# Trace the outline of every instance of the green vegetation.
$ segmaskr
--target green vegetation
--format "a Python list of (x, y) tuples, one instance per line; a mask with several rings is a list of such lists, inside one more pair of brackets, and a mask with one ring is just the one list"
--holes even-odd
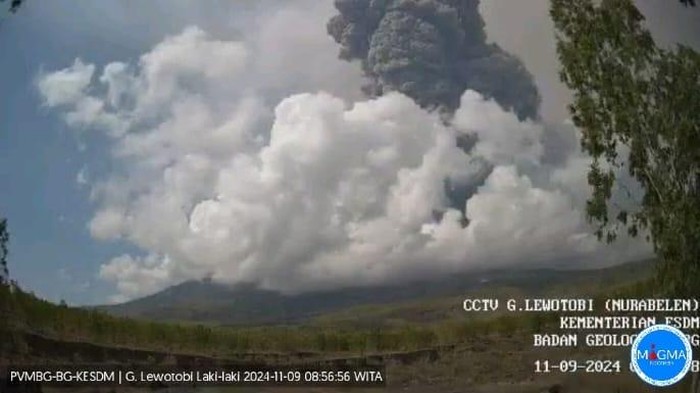
[(651, 273), (654, 264), (649, 260), (600, 269), (572, 270), (537, 269), (529, 270), (495, 270), (486, 272), (458, 274), (433, 280), (407, 282), (397, 285), (349, 288), (287, 296), (247, 285), (228, 286), (206, 281), (189, 281), (152, 295), (123, 304), (96, 307), (112, 315), (164, 322), (248, 326), (319, 323), (317, 324), (359, 328), (376, 327), (393, 327), (438, 322), (448, 319), (465, 317), (461, 306), (464, 295), (506, 298), (517, 298), (525, 296), (553, 296), (593, 294)]
[[(557, 32), (557, 49), (561, 65), (561, 79), (574, 93), (574, 101), (570, 108), (574, 124), (582, 131), (582, 149), (593, 158), (587, 180), (594, 190), (587, 204), (587, 213), (590, 220), (598, 225), (598, 238), (613, 242), (621, 230), (635, 237), (642, 234), (653, 244), (658, 259), (656, 280), (667, 296), (682, 297), (697, 297), (700, 293), (700, 183), (700, 53), (681, 45), (670, 50), (658, 47), (643, 24), (644, 17), (631, 0), (552, 0), (550, 12)], [(692, 392), (699, 391), (698, 374), (694, 374)], [(695, 1), (680, 0), (686, 5), (695, 5)]]
[[(11, 290), (9, 285), (1, 285), (0, 290), (0, 303), (6, 305), (13, 332), (28, 332), (67, 341), (91, 342), (104, 345), (166, 352), (228, 357), (246, 353), (279, 353), (316, 352), (318, 356), (347, 355), (418, 350), (437, 346), (457, 344), (491, 334), (509, 335), (518, 332), (530, 332), (539, 331), (547, 325), (557, 321), (557, 315), (529, 314), (503, 314), (488, 318), (469, 318), (465, 315), (427, 324), (409, 324), (393, 327), (380, 326), (360, 328), (352, 325), (327, 323), (298, 326), (245, 327), (241, 328), (187, 324), (171, 324), (110, 316), (100, 311), (59, 306), (17, 289)], [(652, 292), (648, 280), (622, 285), (600, 296), (641, 296)], [(15, 344), (13, 353), (23, 346)]]
[[(598, 2), (591, 0), (552, 0), (551, 14), (556, 28), (562, 81), (574, 91), (574, 101), (570, 108), (575, 125), (582, 131), (582, 149), (594, 159), (587, 178), (594, 191), (586, 206), (589, 218), (598, 225), (598, 237), (612, 242), (622, 229), (634, 236), (644, 234), (653, 245), (659, 258), (659, 284), (673, 296), (692, 297), (700, 293), (700, 205), (700, 55), (689, 47), (681, 46), (669, 50), (658, 47), (643, 24), (644, 18), (631, 0), (605, 0)], [(638, 187), (641, 192), (631, 192)]]

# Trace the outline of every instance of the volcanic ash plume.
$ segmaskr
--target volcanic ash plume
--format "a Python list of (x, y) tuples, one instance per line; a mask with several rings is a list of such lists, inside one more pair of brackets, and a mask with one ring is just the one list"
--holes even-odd
[[(195, 26), (166, 38), (131, 63), (117, 61), (101, 66), (76, 59), (71, 66), (37, 76), (37, 88), (46, 106), (57, 110), (69, 127), (82, 137), (87, 129), (104, 137), (108, 170), (87, 169), (93, 174), (80, 182), (97, 206), (87, 228), (95, 239), (125, 242), (136, 251), (115, 256), (101, 265), (98, 276), (117, 285), (113, 302), (147, 295), (183, 281), (205, 277), (227, 284), (253, 283), (261, 287), (291, 293), (363, 285), (381, 285), (479, 269), (509, 268), (524, 263), (609, 263), (626, 259), (645, 250), (637, 245), (614, 252), (598, 244), (578, 206), (585, 206), (589, 158), (575, 154), (575, 139), (559, 152), (563, 155), (545, 165), (544, 127), (539, 122), (523, 121), (480, 93), (466, 90), (448, 124), (439, 114), (420, 108), (413, 99), (397, 92), (353, 103), (327, 93), (286, 94), (270, 108), (262, 91), (290, 80), (289, 91), (305, 85), (322, 86), (326, 77), (336, 79), (348, 68), (347, 62), (325, 63), (331, 74), (306, 72), (307, 63), (323, 64), (324, 57), (310, 57), (319, 46), (314, 30), (290, 32), (294, 26), (264, 24), (274, 30), (262, 30), (253, 41), (216, 39)], [(288, 11), (275, 17), (277, 21), (299, 22)], [(287, 62), (270, 61), (268, 53), (275, 53)], [(295, 52), (279, 53), (286, 46), (306, 55), (302, 58)]]
[(339, 14), (330, 19), (327, 25), (328, 33), (341, 45), (340, 57), (345, 60), (360, 59), (364, 72), (371, 82), (362, 89), (370, 96), (379, 96), (389, 91), (399, 91), (412, 98), (423, 108), (438, 109), (451, 113), (458, 107), (462, 93), (469, 89), (477, 91), (487, 98), (493, 98), (503, 107), (516, 113), (520, 119), (537, 118), (540, 98), (531, 75), (519, 60), (494, 44), (487, 44), (483, 20), (478, 10), (479, 0), (334, 0)]

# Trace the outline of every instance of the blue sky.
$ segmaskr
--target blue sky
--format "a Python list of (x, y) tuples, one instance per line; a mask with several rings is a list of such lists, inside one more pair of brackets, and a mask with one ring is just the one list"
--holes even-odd
[[(102, 133), (71, 131), (61, 119), (61, 113), (44, 106), (35, 83), (40, 76), (70, 66), (77, 57), (100, 68), (112, 61), (134, 62), (169, 35), (179, 34), (186, 26), (199, 25), (215, 38), (239, 39), (272, 4), (280, 4), (273, 1), (236, 2), (227, 0), (202, 2), (170, 0), (140, 2), (108, 0), (57, 0), (47, 1), (29, 0), (16, 15), (8, 15), (3, 8), (0, 24), (0, 45), (3, 55), (0, 59), (0, 84), (3, 98), (0, 111), (0, 215), (8, 217), (11, 235), (10, 273), (24, 287), (52, 300), (64, 299), (73, 304), (91, 304), (105, 302), (116, 290), (115, 283), (98, 278), (100, 266), (119, 255), (144, 256), (145, 250), (124, 241), (105, 241), (93, 239), (87, 226), (99, 207), (90, 197), (92, 179), (107, 177), (113, 170), (111, 143)], [(342, 90), (347, 87), (337, 73), (348, 71), (341, 63), (328, 66), (327, 75), (308, 76), (303, 62), (310, 54), (300, 49), (301, 57), (280, 55), (279, 61), (289, 63), (272, 65), (262, 62), (263, 68), (272, 70), (272, 90), (278, 86), (283, 95), (306, 86)], [(698, 12), (660, 7), (658, 1), (644, 0), (644, 9), (651, 13), (652, 30), (668, 43), (678, 40), (693, 44), (698, 42)], [(556, 69), (553, 56), (545, 65), (541, 53), (552, 55), (549, 46), (540, 51), (514, 39), (520, 35), (508, 31), (508, 25), (518, 25), (498, 12), (512, 12), (509, 6), (500, 11), (495, 7), (486, 24), (495, 37), (514, 38), (504, 46), (520, 55), (539, 81), (549, 78), (549, 85), (556, 84), (557, 77), (551, 70)], [(305, 23), (318, 23), (321, 30), (323, 19), (288, 21), (282, 18), (274, 22), (300, 31)], [(545, 105), (561, 105), (566, 100), (544, 91)], [(297, 44), (313, 49), (321, 46), (301, 34)], [(78, 173), (86, 169), (88, 184), (77, 182)], [(272, 28), (267, 32), (271, 38), (283, 33)], [(347, 85), (358, 85), (357, 80), (347, 77)], [(533, 46), (547, 40), (532, 39)], [(273, 46), (274, 51), (284, 52), (285, 48)], [(271, 93), (277, 101), (280, 92)]]
[[(90, 190), (76, 181), (77, 174), (89, 163), (91, 175), (108, 168), (104, 141), (88, 133), (78, 138), (59, 120), (57, 115), (43, 107), (34, 83), (39, 72), (64, 68), (78, 56), (100, 65), (118, 59), (129, 59), (137, 57), (168, 34), (178, 32), (190, 24), (197, 22), (215, 27), (229, 24), (222, 19), (231, 14), (215, 12), (223, 7), (221, 1), (211, 2), (208, 11), (176, 1), (154, 1), (137, 7), (135, 2), (58, 0), (54, 1), (27, 1), (16, 15), (8, 15), (3, 7), (0, 25), (0, 46), (4, 54), (0, 60), (0, 84), (3, 98), (0, 110), (0, 178), (5, 188), (0, 195), (0, 212), (8, 218), (12, 237), (10, 263), (11, 275), (25, 287), (49, 299), (80, 303), (104, 300), (113, 290), (109, 285), (96, 279), (99, 264), (113, 256), (131, 249), (128, 245), (111, 242), (97, 242), (91, 238), (86, 226), (93, 212), (93, 207), (89, 201)], [(165, 19), (156, 16), (171, 8), (178, 11)], [(219, 32), (231, 34), (232, 30), (222, 27)]]
[[(85, 226), (91, 208), (87, 200), (88, 190), (80, 188), (75, 178), (86, 160), (98, 161), (100, 148), (79, 151), (75, 138), (42, 107), (32, 82), (41, 68), (57, 68), (84, 53), (109, 55), (108, 51), (99, 50), (101, 45), (88, 35), (67, 26), (68, 15), (64, 12), (54, 19), (43, 7), (59, 5), (53, 2), (28, 2), (21, 12), (3, 20), (0, 26), (0, 45), (9, 56), (3, 56), (1, 82), (4, 96), (0, 119), (0, 177), (6, 187), (0, 199), (0, 210), (9, 220), (12, 239), (11, 244), (10, 267), (11, 275), (25, 287), (51, 299), (65, 299), (69, 301), (104, 296), (107, 289), (94, 283), (95, 267), (94, 261), (107, 257), (117, 245), (97, 244), (91, 240)], [(117, 51), (126, 54), (134, 51), (130, 48), (118, 47)]]
[(72, 132), (60, 118), (61, 114), (44, 107), (35, 83), (40, 75), (70, 66), (77, 57), (101, 67), (112, 61), (134, 61), (167, 36), (179, 33), (188, 26), (201, 26), (214, 37), (238, 38), (271, 2), (267, 1), (232, 2), (225, 0), (210, 0), (205, 8), (195, 1), (157, 0), (147, 2), (74, 0), (31, 1), (25, 2), (17, 14), (9, 15), (4, 4), (0, 16), (0, 45), (4, 54), (0, 59), (0, 83), (3, 99), (0, 108), (0, 181), (7, 186), (0, 195), (0, 212), (8, 219), (11, 233), (10, 274), (25, 287), (43, 297), (57, 301), (62, 299), (75, 304), (90, 304), (104, 302), (115, 286), (97, 278), (100, 265), (114, 256), (126, 253), (140, 254), (136, 248), (122, 241), (98, 241), (92, 238), (87, 227), (96, 207), (90, 200), (90, 186), (76, 181), (81, 170), (91, 179), (111, 170), (107, 142), (100, 134)]

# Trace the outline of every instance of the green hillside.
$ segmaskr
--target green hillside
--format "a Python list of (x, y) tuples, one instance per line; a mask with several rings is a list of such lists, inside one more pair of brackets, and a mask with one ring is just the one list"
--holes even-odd
[(397, 320), (409, 323), (433, 322), (461, 315), (461, 298), (467, 293), (495, 294), (502, 295), (566, 294), (569, 290), (591, 293), (625, 281), (640, 279), (650, 273), (652, 265), (649, 260), (596, 270), (557, 270), (553, 269), (505, 270), (474, 272), (435, 279), (374, 287), (359, 287), (286, 296), (276, 292), (258, 289), (250, 285), (228, 286), (208, 281), (189, 281), (149, 296), (122, 304), (97, 307), (108, 314), (163, 321), (186, 321), (220, 325), (303, 324), (311, 320), (332, 320), (337, 317), (346, 321), (344, 314), (360, 322), (364, 321), (371, 325), (393, 323)]
[[(409, 351), (458, 343), (485, 333), (510, 332), (521, 330), (536, 331), (553, 318), (541, 314), (513, 315), (486, 314), (479, 319), (460, 311), (461, 297), (438, 298), (391, 305), (362, 306), (319, 316), (305, 324), (240, 327), (208, 325), (189, 323), (164, 323), (109, 315), (101, 311), (55, 305), (18, 289), (11, 291), (6, 285), (0, 289), (0, 297), (10, 333), (5, 336), (17, 338), (6, 341), (4, 350), (6, 354), (22, 355), (28, 345), (20, 339), (25, 333), (58, 340), (96, 343), (104, 345), (156, 351), (184, 353), (224, 357), (235, 357), (245, 353), (268, 353), (307, 354), (319, 356), (360, 354), (393, 351)], [(462, 295), (475, 296), (480, 294), (517, 296), (531, 293), (563, 295), (565, 289), (570, 294), (596, 294), (603, 296), (617, 292), (631, 294), (649, 292), (649, 287), (639, 277), (640, 266), (636, 265), (569, 275), (577, 277), (566, 283), (539, 284), (536, 290), (528, 280), (529, 285), (487, 286)]]
[[(652, 295), (649, 263), (567, 275), (572, 279), (565, 281), (551, 281), (552, 276), (534, 275), (517, 286), (512, 277), (485, 285), (461, 296), (431, 298), (400, 303), (357, 306), (311, 318), (305, 323), (252, 326), (232, 326), (192, 323), (168, 323), (114, 316), (99, 310), (60, 306), (19, 290), (4, 286), (0, 287), (0, 309), (7, 324), (0, 324), (0, 333), (6, 338), (0, 351), (0, 365), (11, 363), (85, 363), (186, 365), (235, 363), (277, 365), (316, 365), (335, 366), (386, 365), (391, 392), (437, 393), (447, 386), (484, 386), (484, 392), (506, 392), (500, 382), (517, 383), (521, 392), (541, 392), (543, 387), (562, 382), (575, 386), (598, 386), (600, 378), (569, 380), (546, 378), (532, 379), (531, 361), (539, 356), (555, 359), (593, 356), (589, 349), (553, 348), (542, 354), (532, 350), (530, 334), (548, 329), (557, 321), (557, 315), (532, 313), (520, 314), (484, 314), (478, 317), (459, 311), (462, 299), (479, 295), (517, 297), (527, 294), (580, 295), (631, 297)], [(645, 392), (637, 378), (628, 375), (606, 382), (606, 386), (629, 386), (624, 391)], [(468, 359), (475, 356), (480, 359), (478, 366)], [(337, 392), (332, 389), (318, 392)]]

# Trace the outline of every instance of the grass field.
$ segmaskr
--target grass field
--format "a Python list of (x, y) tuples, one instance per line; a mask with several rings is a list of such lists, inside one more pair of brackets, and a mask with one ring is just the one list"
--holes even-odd
[[(532, 348), (532, 333), (547, 330), (558, 319), (556, 314), (509, 314), (501, 313), (470, 315), (461, 310), (462, 297), (436, 298), (390, 305), (366, 305), (320, 316), (303, 325), (242, 327), (163, 323), (110, 316), (99, 311), (59, 306), (20, 291), (11, 292), (6, 288), (0, 290), (0, 300), (10, 323), (3, 325), (5, 341), (0, 361), (5, 364), (17, 362), (172, 364), (216, 363), (230, 361), (272, 364), (365, 364), (378, 361), (386, 366), (389, 386), (385, 391), (426, 393), (435, 392), (540, 392), (561, 383), (568, 392), (652, 392), (627, 371), (615, 376), (596, 375), (534, 374), (534, 361), (538, 359), (556, 362), (563, 359), (624, 358), (624, 353), (583, 348)], [(542, 286), (535, 292), (516, 287), (502, 286), (482, 289), (464, 295), (520, 298), (533, 293), (543, 296), (637, 297), (651, 294), (650, 282), (621, 269), (614, 275), (607, 272), (604, 279), (592, 277), (582, 279), (576, 284)], [(207, 392), (253, 392), (294, 391), (294, 389), (208, 389)], [(335, 392), (339, 389), (307, 389), (303, 392)]]

